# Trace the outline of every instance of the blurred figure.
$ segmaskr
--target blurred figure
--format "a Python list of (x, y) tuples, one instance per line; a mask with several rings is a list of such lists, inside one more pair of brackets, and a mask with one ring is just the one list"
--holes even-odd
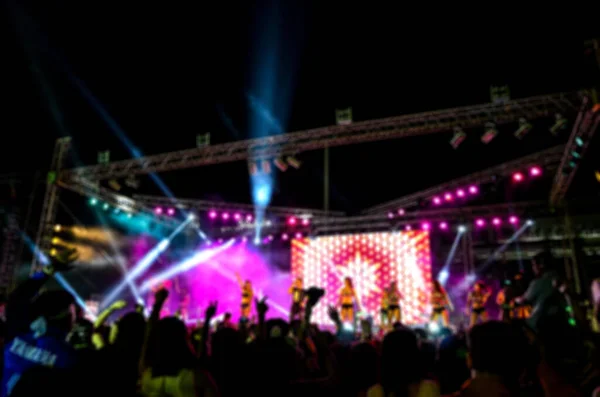
[(467, 298), (467, 304), (469, 305), (470, 313), (470, 326), (472, 327), (480, 321), (485, 322), (488, 318), (486, 310), (485, 305), (491, 294), (491, 292), (481, 281), (477, 281), (474, 285)]
[(290, 311), (290, 321), (293, 321), (295, 319), (302, 319), (303, 307), (304, 294), (303, 283), (303, 279), (300, 277), (296, 277), (294, 281), (290, 287), (288, 292), (292, 295), (292, 303)]
[(453, 310), (452, 304), (445, 290), (439, 281), (435, 280), (433, 282), (433, 290), (431, 296), (432, 311), (431, 316), (431, 322), (438, 323), (441, 317), (444, 328), (449, 326), (449, 316), (448, 309)]
[(358, 300), (353, 285), (352, 280), (349, 276), (344, 279), (344, 285), (340, 291), (339, 295), (340, 307), (341, 305), (340, 316), (342, 322), (354, 323), (355, 318), (354, 307)]
[(241, 315), (240, 315), (242, 319), (249, 320), (250, 318), (252, 302), (253, 302), (254, 294), (251, 282), (248, 280), (243, 281), (239, 275), (237, 275), (239, 285), (240, 285), (241, 289)]
[(510, 280), (506, 279), (504, 282), (503, 288), (500, 289), (496, 297), (496, 303), (499, 307), (500, 311), (499, 314), (499, 320), (506, 322), (508, 322), (512, 319), (513, 315), (514, 307), (512, 298), (513, 290)]
[(388, 297), (388, 319), (391, 324), (398, 323), (402, 323), (402, 316), (401, 311), (400, 300), (404, 298), (397, 287), (397, 281), (392, 281), (389, 287), (386, 292)]

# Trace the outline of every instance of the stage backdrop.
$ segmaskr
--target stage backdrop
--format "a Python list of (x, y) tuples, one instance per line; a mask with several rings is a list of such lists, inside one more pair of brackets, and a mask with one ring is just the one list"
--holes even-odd
[(315, 285), (325, 289), (326, 293), (316, 308), (312, 318), (316, 323), (332, 325), (326, 310), (329, 305), (339, 306), (339, 292), (343, 285), (343, 279), (347, 276), (352, 278), (359, 300), (361, 311), (368, 313), (378, 324), (382, 293), (392, 280), (397, 280), (399, 290), (404, 295), (401, 303), (404, 324), (424, 323), (428, 319), (430, 311), (431, 275), (431, 265), (429, 233), (425, 231), (407, 231), (331, 236), (297, 239), (292, 241), (292, 277), (302, 276), (306, 287)]

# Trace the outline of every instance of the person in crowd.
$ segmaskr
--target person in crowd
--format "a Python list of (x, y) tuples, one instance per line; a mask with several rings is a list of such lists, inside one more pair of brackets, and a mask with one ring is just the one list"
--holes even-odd
[(511, 285), (511, 282), (508, 278), (504, 283), (503, 287), (498, 291), (496, 298), (496, 302), (499, 307), (499, 320), (507, 322), (512, 319), (514, 311), (513, 299), (511, 297), (513, 293), (513, 289)]
[(304, 293), (303, 281), (302, 277), (296, 277), (293, 282), (288, 291), (288, 292), (292, 297), (292, 302), (290, 312), (290, 320), (298, 319), (302, 318), (303, 307)]
[(353, 284), (351, 277), (345, 277), (344, 281), (344, 285), (340, 291), (339, 296), (339, 301), (341, 308), (340, 313), (340, 317), (343, 322), (350, 323), (354, 323), (355, 317), (355, 312), (354, 308), (358, 301), (356, 293)]
[(386, 292), (388, 297), (388, 316), (390, 324), (401, 323), (402, 321), (402, 317), (400, 301), (404, 298), (398, 289), (396, 281), (392, 281), (389, 286)]
[(453, 310), (453, 306), (445, 290), (439, 281), (435, 280), (433, 282), (433, 288), (431, 296), (432, 309), (431, 318), (431, 322), (438, 323), (441, 319), (444, 327), (449, 327), (449, 316), (448, 309)]
[(487, 288), (483, 282), (479, 281), (474, 284), (473, 288), (468, 295), (467, 300), (467, 304), (470, 310), (470, 326), (472, 327), (480, 321), (485, 322), (488, 318), (487, 312), (485, 306), (491, 294), (491, 290)]
[(237, 276), (238, 280), (241, 290), (241, 309), (240, 316), (242, 319), (249, 320), (251, 313), (251, 307), (254, 297), (254, 293), (251, 281), (247, 279), (243, 280), (238, 274)]

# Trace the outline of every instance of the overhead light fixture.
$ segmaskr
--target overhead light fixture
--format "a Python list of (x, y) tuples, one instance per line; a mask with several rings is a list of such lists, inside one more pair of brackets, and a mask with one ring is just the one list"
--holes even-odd
[(550, 127), (550, 132), (554, 135), (556, 135), (561, 131), (565, 129), (567, 125), (567, 119), (559, 113), (555, 113), (555, 122), (551, 128)]
[(481, 138), (481, 140), (484, 144), (488, 144), (489, 143), (495, 138), (498, 133), (495, 123), (491, 122), (489, 122), (485, 124), (485, 131)]
[(258, 172), (258, 166), (256, 162), (252, 161), (248, 163), (249, 174), (252, 176), (252, 175), (256, 175)]
[(532, 126), (525, 118), (520, 118), (519, 121), (519, 128), (515, 131), (514, 136), (519, 139), (521, 139), (531, 130)]
[(457, 149), (460, 145), (466, 138), (466, 134), (462, 129), (461, 127), (454, 127), (453, 132), (454, 130), (454, 134), (450, 142), (451, 146), (455, 149)]
[(287, 170), (288, 166), (286, 162), (282, 159), (280, 158), (278, 158), (274, 160), (274, 164), (281, 172), (285, 172)]
[(270, 174), (271, 172), (271, 165), (269, 160), (263, 160), (261, 164), (262, 172), (266, 174)]
[(301, 165), (301, 162), (293, 156), (288, 156), (286, 159), (287, 163), (292, 167), (296, 169), (299, 169)]

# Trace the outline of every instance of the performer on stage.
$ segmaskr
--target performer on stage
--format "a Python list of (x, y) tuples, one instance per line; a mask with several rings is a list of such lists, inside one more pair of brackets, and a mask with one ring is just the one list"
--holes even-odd
[(474, 326), (480, 320), (483, 322), (487, 321), (487, 312), (485, 308), (486, 303), (492, 292), (485, 286), (483, 282), (479, 281), (476, 282), (468, 296), (467, 303), (470, 308), (470, 327)]
[[(513, 317), (517, 319), (524, 319), (528, 318), (531, 312), (531, 305), (527, 302), (515, 300), (513, 306)], [(514, 278), (515, 297), (521, 296), (525, 293), (526, 289), (524, 282), (522, 273), (517, 273)]]
[(248, 320), (250, 319), (251, 308), (253, 300), (254, 295), (251, 282), (248, 280), (243, 281), (237, 273), (238, 282), (241, 288), (242, 297), (241, 298), (241, 318)]
[(340, 304), (341, 306), (340, 317), (343, 322), (354, 322), (354, 304), (358, 301), (353, 285), (352, 280), (349, 276), (344, 279), (344, 285), (340, 291)]
[(292, 296), (292, 303), (290, 313), (290, 320), (298, 319), (302, 319), (303, 305), (304, 296), (303, 281), (302, 277), (297, 277), (289, 288), (289, 292)]
[(502, 289), (501, 288), (496, 297), (496, 302), (500, 309), (500, 321), (509, 322), (513, 315), (513, 311), (514, 307), (513, 302), (513, 296), (512, 288), (510, 280), (504, 280), (504, 285)]
[(397, 287), (397, 281), (392, 281), (388, 289), (383, 293), (387, 295), (388, 305), (388, 309), (387, 313), (389, 322), (391, 325), (402, 322), (402, 316), (401, 311), (400, 300), (404, 298)]
[(433, 289), (431, 297), (432, 308), (431, 321), (434, 322), (438, 322), (441, 317), (444, 328), (449, 326), (449, 316), (448, 309), (454, 310), (452, 303), (449, 298), (445, 290), (439, 282), (436, 279), (433, 283)]
[(386, 329), (389, 324), (389, 317), (388, 315), (389, 303), (387, 290), (384, 290), (382, 294), (380, 313), (381, 319), (381, 327), (382, 329)]

